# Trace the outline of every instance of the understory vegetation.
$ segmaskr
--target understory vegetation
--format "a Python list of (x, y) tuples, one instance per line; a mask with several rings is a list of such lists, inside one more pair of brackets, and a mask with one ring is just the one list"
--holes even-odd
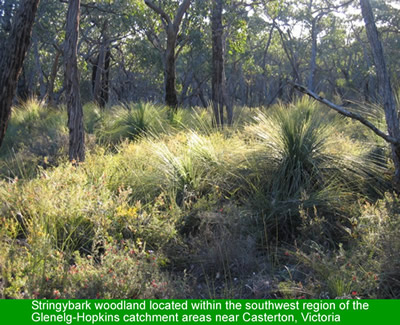
[[(400, 198), (391, 190), (393, 170), (388, 146), (378, 137), (355, 122), (341, 117), (309, 99), (301, 98), (290, 104), (279, 103), (267, 109), (235, 108), (235, 125), (215, 129), (210, 108), (179, 109), (173, 113), (163, 106), (147, 103), (132, 104), (102, 109), (91, 103), (84, 107), (87, 154), (85, 163), (74, 164), (67, 161), (68, 130), (65, 107), (48, 107), (33, 99), (15, 109), (0, 153), (0, 298), (330, 298), (345, 297), (378, 298), (400, 298)], [(377, 107), (357, 107), (368, 112), (377, 125), (381, 125), (382, 117)]]

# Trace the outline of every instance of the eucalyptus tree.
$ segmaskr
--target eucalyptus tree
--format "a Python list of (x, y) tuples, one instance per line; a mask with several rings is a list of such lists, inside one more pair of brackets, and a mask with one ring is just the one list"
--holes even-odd
[(4, 44), (3, 51), (1, 51), (0, 55), (0, 147), (3, 141), (11, 113), (11, 107), (13, 98), (16, 90), (18, 78), (20, 74), (31, 39), (31, 33), (34, 22), (39, 0), (22, 0), (16, 13), (10, 30), (8, 38)]
[(399, 115), (391, 83), (390, 75), (388, 70), (382, 45), (378, 31), (375, 22), (371, 5), (369, 0), (360, 0), (360, 4), (368, 38), (371, 47), (378, 80), (380, 94), (383, 100), (383, 106), (385, 113), (387, 128), (389, 135), (392, 139), (391, 143), (392, 151), (392, 156), (395, 168), (395, 184), (400, 190), (400, 132)]
[(66, 95), (68, 116), (69, 140), (69, 160), (77, 162), (81, 162), (85, 160), (85, 140), (83, 122), (83, 113), (81, 101), (79, 82), (79, 75), (77, 59), (77, 52), (79, 33), (80, 11), (80, 0), (69, 0), (66, 25), (66, 30), (64, 48), (65, 80)]
[(40, 17), (35, 24), (33, 31), (33, 46), (31, 47), (29, 59), (25, 65), (25, 74), (29, 82), (27, 86), (29, 87), (28, 92), (31, 94), (37, 94), (41, 100), (47, 99), (50, 104), (54, 104), (56, 95), (54, 91), (62, 89), (62, 83), (58, 82), (57, 87), (55, 84), (59, 75), (60, 64), (62, 57), (62, 44), (64, 40), (65, 16), (65, 8), (64, 4), (58, 1), (42, 0), (39, 6), (37, 15)]
[[(212, 1), (211, 10), (212, 51), (212, 102), (216, 123), (218, 125), (224, 125), (224, 107), (226, 111), (227, 123), (231, 124), (233, 120), (233, 98), (235, 85), (234, 84), (235, 74), (239, 71), (238, 67), (247, 55), (244, 55), (247, 36), (247, 26), (250, 9), (259, 5), (261, 1), (225, 0), (216, 0)], [(227, 53), (234, 57), (238, 53), (238, 58), (233, 61), (231, 76), (229, 82), (226, 77), (226, 71)]]
[(105, 106), (109, 100), (110, 80), (110, 73), (112, 56), (111, 51), (118, 41), (127, 37), (130, 32), (128, 27), (124, 23), (124, 16), (129, 16), (126, 11), (131, 1), (125, 0), (111, 1), (98, 1), (95, 3), (89, 3), (81, 4), (82, 9), (81, 30), (81, 38), (78, 47), (78, 52), (91, 67), (91, 97), (93, 101), (101, 107)]
[(228, 124), (232, 123), (233, 115), (232, 107), (229, 105), (226, 87), (225, 64), (225, 60), (224, 29), (222, 20), (223, 6), (223, 0), (216, 0), (213, 1), (211, 17), (212, 27), (211, 25), (212, 31), (212, 98), (214, 115), (217, 125), (224, 125), (224, 106), (227, 105), (226, 108), (228, 116)]
[(176, 108), (178, 104), (178, 99), (176, 89), (176, 58), (179, 53), (176, 49), (179, 42), (178, 36), (183, 18), (191, 3), (191, 0), (183, 0), (175, 11), (173, 15), (167, 13), (166, 9), (152, 1), (148, 0), (145, 0), (145, 4), (158, 15), (162, 23), (163, 28), (166, 34), (166, 38), (165, 45), (163, 45), (158, 36), (153, 30), (148, 30), (147, 35), (149, 39), (158, 50), (163, 53), (162, 58), (163, 59), (164, 73), (165, 103), (172, 108)]

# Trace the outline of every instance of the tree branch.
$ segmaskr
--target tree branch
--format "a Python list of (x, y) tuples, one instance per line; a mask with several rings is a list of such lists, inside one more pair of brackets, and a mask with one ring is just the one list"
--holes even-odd
[(191, 0), (185, 0), (179, 7), (173, 23), (174, 27), (177, 33), (180, 25), (184, 14), (187, 10), (190, 5)]
[(153, 2), (149, 0), (146, 0), (144, 1), (146, 5), (161, 16), (167, 23), (168, 24), (172, 23), (170, 18), (160, 7), (156, 6)]
[(290, 81), (288, 82), (297, 90), (305, 94), (326, 105), (340, 114), (350, 118), (358, 121), (363, 124), (370, 129), (377, 135), (382, 138), (387, 142), (397, 146), (400, 145), (400, 141), (397, 139), (385, 133), (377, 128), (377, 127), (357, 113), (351, 112), (347, 110), (343, 107), (335, 104), (324, 98), (318, 95), (305, 87)]

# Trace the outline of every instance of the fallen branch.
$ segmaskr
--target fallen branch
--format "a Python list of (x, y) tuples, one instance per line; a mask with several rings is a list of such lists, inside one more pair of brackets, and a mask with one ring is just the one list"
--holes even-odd
[(392, 144), (396, 146), (400, 146), (400, 141), (397, 139), (387, 134), (379, 129), (373, 124), (369, 121), (357, 113), (351, 112), (347, 110), (343, 107), (335, 104), (324, 98), (318, 95), (312, 91), (303, 86), (290, 81), (288, 82), (297, 90), (305, 94), (326, 105), (337, 112), (342, 115), (358, 121), (373, 131), (377, 135), (382, 138), (387, 142)]

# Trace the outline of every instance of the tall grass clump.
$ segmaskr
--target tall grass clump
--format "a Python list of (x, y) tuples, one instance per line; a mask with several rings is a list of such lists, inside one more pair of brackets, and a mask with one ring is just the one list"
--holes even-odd
[(18, 106), (14, 107), (12, 113), (4, 141), (0, 150), (0, 155), (3, 159), (0, 163), (0, 171), (4, 176), (13, 177), (30, 177), (36, 173), (36, 166), (40, 165), (44, 167), (55, 164), (58, 159), (65, 150), (67, 143), (67, 117), (66, 112), (54, 109), (46, 106), (42, 103), (35, 99), (31, 99)]
[(260, 112), (255, 118), (254, 123), (248, 126), (246, 132), (251, 135), (258, 141), (259, 149), (252, 158), (252, 162), (254, 174), (248, 179), (255, 198), (252, 203), (261, 213), (264, 226), (270, 232), (274, 229), (284, 236), (295, 236), (303, 219), (313, 219), (317, 213), (326, 226), (320, 230), (333, 236), (339, 229), (335, 226), (350, 212), (345, 210), (358, 196), (363, 194), (367, 186), (383, 184), (382, 175), (385, 169), (373, 160), (366, 158), (369, 149), (337, 131), (342, 118), (328, 119), (317, 103), (304, 97), (300, 100), (287, 106), (279, 104), (266, 113)]
[(83, 106), (83, 120), (84, 124), (85, 132), (92, 134), (96, 131), (95, 130), (101, 127), (101, 123), (103, 120), (105, 113), (106, 112), (103, 112), (99, 106), (92, 102), (88, 103)]
[(245, 162), (245, 155), (247, 151), (243, 142), (238, 138), (225, 138), (223, 134), (217, 132), (210, 135), (203, 135), (193, 131), (189, 131), (185, 133), (179, 133), (176, 138), (178, 142), (160, 143), (155, 143), (153, 149), (157, 157), (159, 171), (164, 174), (166, 183), (162, 182), (171, 192), (175, 193), (176, 201), (180, 204), (190, 198), (195, 200), (212, 192), (216, 187), (227, 195), (234, 190), (235, 179), (237, 179), (236, 171), (239, 166)]
[(113, 108), (105, 114), (100, 126), (97, 128), (95, 132), (98, 142), (104, 145), (115, 145), (120, 143), (125, 139), (135, 140), (139, 137), (148, 134), (157, 134), (163, 131), (164, 123), (166, 120), (166, 109), (162, 107), (149, 103), (141, 103), (143, 102), (125, 107), (118, 106)]

